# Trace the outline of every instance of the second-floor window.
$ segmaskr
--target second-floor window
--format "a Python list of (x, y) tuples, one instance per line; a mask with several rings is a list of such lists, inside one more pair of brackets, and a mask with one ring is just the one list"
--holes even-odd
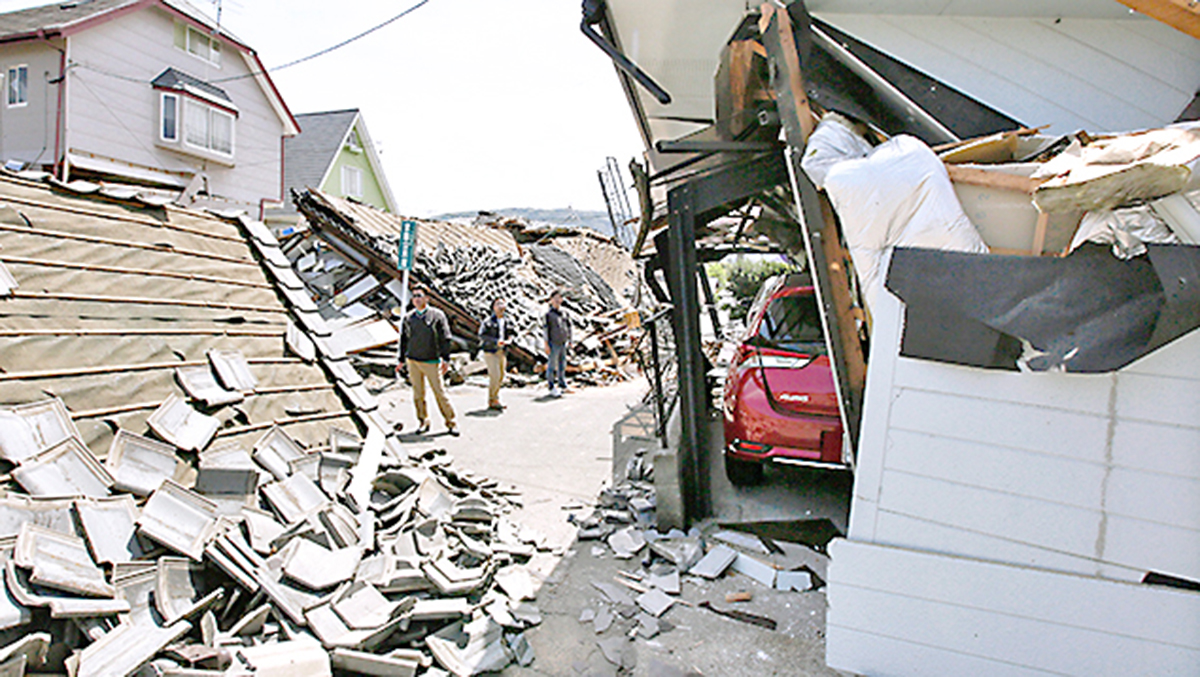
[(184, 99), (184, 144), (200, 149), (231, 156), (234, 149), (234, 118), (231, 114), (190, 99)]
[(11, 107), (27, 105), (28, 99), (28, 67), (25, 65), (17, 65), (19, 66), (10, 67), (7, 72), (7, 105)]
[(348, 197), (358, 198), (362, 198), (363, 192), (362, 170), (356, 167), (346, 166), (342, 166), (342, 184), (343, 194)]
[(221, 57), (220, 44), (218, 40), (188, 25), (186, 32), (186, 51), (215, 65), (220, 65)]
[(162, 140), (167, 141), (178, 141), (179, 114), (178, 110), (179, 97), (174, 94), (163, 94), (161, 98), (161, 130), (160, 135)]

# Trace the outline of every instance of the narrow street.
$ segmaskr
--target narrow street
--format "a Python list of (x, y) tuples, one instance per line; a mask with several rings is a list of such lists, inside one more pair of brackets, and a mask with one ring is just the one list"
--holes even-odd
[[(430, 434), (400, 434), (412, 454), (444, 448), (459, 466), (519, 489), (523, 507), (513, 513), (515, 521), (546, 536), (546, 546), (529, 565), (540, 585), (536, 601), (544, 621), (525, 633), (537, 657), (529, 667), (509, 666), (503, 675), (568, 675), (840, 675), (824, 665), (825, 594), (821, 591), (799, 592), (773, 590), (732, 570), (712, 581), (684, 575), (678, 602), (660, 618), (670, 628), (649, 639), (638, 636), (626, 644), (634, 669), (624, 672), (605, 658), (598, 641), (635, 634), (636, 620), (619, 615), (603, 634), (580, 617), (605, 605), (603, 593), (593, 585), (628, 578), (617, 572), (641, 572), (641, 558), (619, 560), (601, 541), (577, 541), (568, 514), (589, 515), (601, 489), (613, 485), (614, 452), (619, 465), (636, 448), (654, 448), (656, 441), (638, 437), (635, 410), (647, 388), (644, 379), (615, 386), (581, 388), (559, 399), (548, 398), (543, 387), (508, 388), (501, 395), (508, 408), (504, 413), (486, 411), (484, 389), (468, 384), (448, 389), (463, 432), (458, 438), (447, 435), (435, 413)], [(722, 475), (719, 454), (713, 455), (717, 515), (698, 526), (707, 535), (720, 529), (717, 523), (798, 520), (828, 517), (843, 530), (849, 483), (836, 476), (793, 469), (772, 469), (761, 487), (734, 489)], [(410, 431), (416, 426), (409, 389), (394, 386), (379, 395), (383, 412)], [(779, 626), (773, 631), (721, 616), (696, 606), (704, 601), (773, 619)], [(729, 604), (725, 595), (749, 592), (750, 601)], [(614, 446), (613, 427), (624, 419), (621, 442)]]

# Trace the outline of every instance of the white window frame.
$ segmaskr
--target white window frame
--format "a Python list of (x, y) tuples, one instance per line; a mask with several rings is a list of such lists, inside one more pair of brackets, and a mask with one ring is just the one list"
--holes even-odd
[[(160, 97), (159, 137), (161, 141), (170, 142), (178, 142), (180, 138), (180, 133), (182, 126), (180, 99), (179, 94), (163, 92)], [(166, 132), (167, 114), (169, 110), (173, 112), (173, 136), (167, 136)]]
[[(208, 153), (212, 153), (227, 158), (233, 158), (236, 146), (235, 132), (236, 132), (235, 116), (221, 109), (189, 97), (183, 97), (182, 132), (180, 138), (184, 146)], [(228, 150), (220, 149), (216, 144), (213, 132), (217, 120), (227, 120), (229, 127)], [(201, 130), (192, 129), (191, 121), (204, 119), (203, 140), (198, 143), (192, 140), (199, 135)]]
[[(8, 68), (6, 73), (5, 94), (6, 103), (8, 108), (22, 107), (28, 105), (28, 64), (17, 64)], [(18, 92), (14, 92), (13, 88), (19, 80), (24, 87)], [(14, 94), (18, 97), (14, 100)], [(19, 77), (22, 73), (24, 77)]]
[(364, 173), (361, 168), (348, 165), (343, 165), (341, 174), (342, 188), (342, 192), (344, 196), (360, 199), (363, 197), (363, 181)]
[[(214, 37), (190, 25), (186, 25), (185, 49), (189, 54), (217, 67), (221, 66), (221, 49), (220, 42)], [(194, 40), (197, 44), (193, 44)]]

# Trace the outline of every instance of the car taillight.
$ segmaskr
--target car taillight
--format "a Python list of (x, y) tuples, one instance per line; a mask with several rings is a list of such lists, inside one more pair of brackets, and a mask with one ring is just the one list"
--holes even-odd
[(735, 448), (739, 451), (751, 453), (764, 453), (768, 451), (772, 448), (771, 445), (767, 444), (738, 440), (734, 442)]

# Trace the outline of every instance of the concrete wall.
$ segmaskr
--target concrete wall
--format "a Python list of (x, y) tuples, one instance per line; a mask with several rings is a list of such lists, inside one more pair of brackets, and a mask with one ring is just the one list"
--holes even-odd
[[(209, 189), (212, 194), (256, 205), (261, 198), (279, 199), (281, 188), (281, 141), (283, 126), (264, 93), (250, 73), (247, 63), (231, 45), (223, 44), (219, 67), (175, 46), (175, 18), (161, 8), (154, 7), (118, 18), (70, 37), (70, 58), (79, 64), (68, 75), (69, 152), (119, 160), (141, 167), (184, 176), (184, 181), (199, 171), (209, 176)], [(211, 82), (225, 91), (240, 111), (235, 121), (233, 166), (207, 160), (156, 145), (159, 132), (159, 93), (149, 82), (170, 66), (197, 78)]]
[[(55, 139), (55, 120), (58, 98), (58, 85), (49, 82), (58, 77), (61, 61), (59, 52), (48, 42), (28, 42), (5, 46), (0, 52), (0, 163), (14, 159), (24, 162), (48, 165), (54, 163)], [(7, 105), (8, 68), (23, 65), (28, 67), (27, 90), (27, 103), (19, 106)]]
[[(1097, 375), (1004, 373), (899, 357), (903, 309), (900, 300), (885, 292), (878, 303), (848, 539), (855, 543), (897, 546), (922, 552), (975, 558), (1013, 568), (1004, 575), (1019, 580), (1035, 569), (1087, 576), (1092, 582), (1139, 581), (1149, 570), (1200, 581), (1200, 415), (1200, 332), (1193, 332), (1115, 374)], [(880, 609), (917, 604), (903, 585), (878, 590), (887, 603), (842, 595), (843, 606), (831, 615), (831, 623), (866, 613), (858, 604), (880, 604), (850, 633), (829, 632), (831, 666), (873, 674), (901, 674), (898, 663), (885, 662), (867, 671), (842, 658), (875, 646), (868, 634), (891, 632), (900, 617)], [(980, 592), (991, 600), (973, 623), (992, 632), (1009, 626), (1013, 619), (989, 606), (1014, 593), (1011, 586), (1003, 585)], [(860, 550), (846, 548), (831, 570), (830, 599), (852, 581)], [(1150, 604), (1156, 589), (1140, 585), (1112, 599), (1107, 615), (1132, 614), (1128, 599)], [(1052, 608), (1075, 594), (1050, 582), (1045, 595), (1029, 602), (1033, 608)], [(936, 655), (971, 652), (970, 644), (948, 642)], [(1200, 594), (1186, 594), (1192, 621), (1200, 617)], [(1066, 638), (1066, 622), (1043, 627), (1043, 631)], [(1015, 632), (1008, 648), (1012, 655), (1027, 653)], [(930, 654), (914, 637), (908, 650)], [(1200, 648), (1200, 633), (1193, 634), (1189, 650)], [(870, 555), (888, 560), (893, 549)], [(902, 657), (903, 651), (883, 651), (880, 655)], [(888, 566), (906, 566), (899, 558)], [(943, 565), (955, 570), (957, 559)]]

